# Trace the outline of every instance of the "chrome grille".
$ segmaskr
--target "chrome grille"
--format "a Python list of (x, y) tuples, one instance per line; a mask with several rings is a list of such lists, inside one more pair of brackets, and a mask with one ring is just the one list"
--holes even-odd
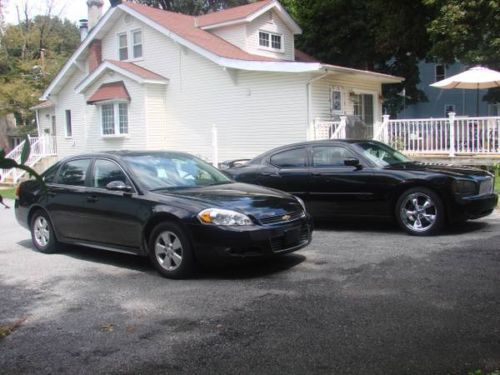
[(270, 224), (285, 223), (293, 221), (301, 218), (305, 216), (305, 212), (303, 211), (296, 211), (294, 212), (288, 213), (280, 215), (261, 218), (260, 221), (263, 224)]
[(482, 195), (489, 194), (493, 193), (493, 178), (488, 178), (480, 183), (479, 195)]

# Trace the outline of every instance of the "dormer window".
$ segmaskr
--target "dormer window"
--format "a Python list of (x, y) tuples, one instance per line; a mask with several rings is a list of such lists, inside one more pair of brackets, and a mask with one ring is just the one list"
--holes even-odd
[(283, 35), (269, 32), (265, 31), (259, 31), (259, 45), (262, 49), (266, 49), (281, 52), (283, 52)]

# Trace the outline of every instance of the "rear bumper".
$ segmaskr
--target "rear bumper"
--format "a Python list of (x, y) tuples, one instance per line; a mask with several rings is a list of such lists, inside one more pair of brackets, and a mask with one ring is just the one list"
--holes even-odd
[(453, 211), (450, 216), (453, 221), (463, 220), (474, 219), (480, 218), (491, 214), (497, 205), (498, 201), (498, 194), (488, 194), (488, 195), (469, 197), (462, 197), (456, 199)]
[(20, 225), (26, 229), (30, 230), (28, 220), (28, 213), (29, 211), (28, 207), (20, 205), (18, 199), (16, 199), (15, 204), (15, 216), (17, 221)]
[(271, 225), (265, 226), (257, 225), (253, 227), (221, 227), (199, 224), (194, 224), (189, 227), (191, 232), (197, 257), (201, 258), (212, 257), (237, 258), (249, 258), (271, 256), (293, 252), (305, 247), (311, 242), (313, 229), (311, 217), (308, 216), (292, 222), (276, 225)]

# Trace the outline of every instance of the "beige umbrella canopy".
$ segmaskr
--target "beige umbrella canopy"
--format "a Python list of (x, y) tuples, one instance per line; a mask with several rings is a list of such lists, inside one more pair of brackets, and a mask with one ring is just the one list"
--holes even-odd
[(496, 87), (500, 87), (500, 72), (495, 71), (481, 66), (477, 66), (468, 70), (432, 84), (433, 87), (444, 89), (477, 89), (477, 104), (476, 102), (477, 115), (479, 115), (479, 89), (483, 89)]

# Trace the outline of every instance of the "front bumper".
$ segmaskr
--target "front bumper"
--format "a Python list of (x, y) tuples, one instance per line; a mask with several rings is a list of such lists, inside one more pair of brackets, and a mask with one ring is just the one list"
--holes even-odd
[(272, 225), (258, 225), (250, 227), (221, 227), (209, 225), (197, 224), (192, 224), (189, 229), (192, 235), (193, 243), (197, 257), (202, 258), (215, 256), (229, 258), (245, 258), (269, 256), (288, 253), (298, 250), (306, 246), (311, 242), (313, 229), (311, 216), (307, 215), (306, 217), (287, 223)]
[(483, 217), (491, 214), (497, 205), (498, 201), (498, 195), (493, 193), (485, 195), (468, 197), (459, 197), (455, 199), (455, 203), (450, 218), (457, 220), (462, 220), (475, 219)]

